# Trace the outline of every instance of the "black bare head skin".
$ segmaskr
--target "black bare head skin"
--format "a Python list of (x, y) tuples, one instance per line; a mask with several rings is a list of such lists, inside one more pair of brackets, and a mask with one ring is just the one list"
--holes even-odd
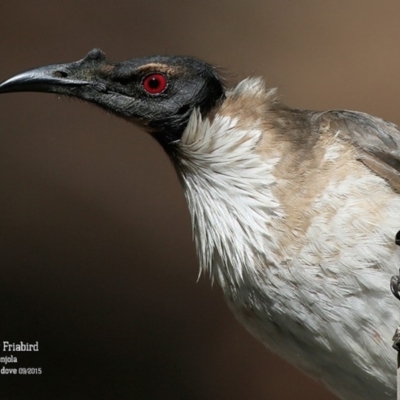
[(224, 98), (224, 86), (214, 67), (195, 58), (178, 56), (154, 56), (139, 58), (117, 63), (108, 62), (100, 49), (93, 49), (81, 60), (72, 63), (44, 66), (27, 71), (11, 78), (0, 85), (0, 93), (22, 91), (50, 92), (79, 98), (98, 105), (106, 110), (145, 127), (166, 148), (175, 141), (179, 140), (187, 124), (193, 109), (199, 108), (202, 114), (207, 113)]

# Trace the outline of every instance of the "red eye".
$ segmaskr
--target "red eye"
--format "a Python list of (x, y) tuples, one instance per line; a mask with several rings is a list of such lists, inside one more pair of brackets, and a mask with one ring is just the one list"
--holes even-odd
[(144, 79), (142, 83), (144, 88), (148, 93), (153, 94), (158, 94), (162, 92), (166, 89), (167, 85), (167, 81), (166, 77), (162, 74), (158, 73), (152, 73), (154, 74), (147, 75)]

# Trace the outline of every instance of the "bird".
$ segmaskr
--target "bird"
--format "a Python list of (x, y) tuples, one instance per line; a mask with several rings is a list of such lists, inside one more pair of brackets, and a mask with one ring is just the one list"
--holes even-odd
[(241, 323), (265, 346), (327, 387), (341, 399), (362, 400), (394, 399), (396, 395), (396, 353), (391, 347), (391, 339), (399, 320), (400, 305), (389, 290), (390, 277), (400, 264), (400, 250), (393, 240), (400, 228), (400, 129), (396, 125), (365, 113), (346, 110), (311, 111), (292, 108), (283, 104), (276, 89), (268, 89), (262, 77), (249, 77), (231, 85), (227, 84), (219, 68), (190, 56), (150, 56), (119, 62), (109, 61), (100, 49), (93, 49), (81, 60), (69, 63), (46, 65), (17, 74), (0, 84), (0, 93), (19, 92), (46, 92), (84, 100), (139, 126), (157, 140), (168, 155), (180, 180), (190, 213), (200, 270), (220, 285), (229, 307)]

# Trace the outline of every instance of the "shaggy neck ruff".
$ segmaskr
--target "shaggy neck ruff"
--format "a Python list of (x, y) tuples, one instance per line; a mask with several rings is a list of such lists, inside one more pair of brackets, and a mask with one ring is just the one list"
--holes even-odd
[[(203, 119), (197, 110), (191, 117), (188, 125), (179, 143), (178, 168), (191, 215), (196, 245), (200, 262), (200, 272), (205, 272), (218, 281), (224, 289), (227, 285), (236, 286), (241, 282), (257, 275), (257, 270), (262, 265), (278, 262), (273, 257), (275, 244), (268, 228), (273, 224), (273, 220), (280, 217), (279, 204), (270, 191), (276, 180), (270, 172), (279, 160), (275, 159), (267, 160), (255, 150), (262, 136), (261, 122), (257, 117), (249, 120), (247, 126), (240, 125), (236, 117), (216, 114), (212, 120)], [(262, 96), (266, 107), (272, 96), (272, 92), (266, 92), (262, 79), (246, 79), (226, 95), (228, 101), (240, 96)], [(270, 260), (265, 260), (266, 255), (271, 256)]]

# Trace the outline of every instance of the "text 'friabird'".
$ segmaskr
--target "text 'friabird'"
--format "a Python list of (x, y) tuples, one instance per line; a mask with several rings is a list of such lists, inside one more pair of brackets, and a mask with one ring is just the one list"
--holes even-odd
[(7, 341), (3, 341), (3, 351), (39, 351), (39, 345), (37, 340), (35, 344), (33, 344), (21, 342), (17, 343), (11, 343)]

